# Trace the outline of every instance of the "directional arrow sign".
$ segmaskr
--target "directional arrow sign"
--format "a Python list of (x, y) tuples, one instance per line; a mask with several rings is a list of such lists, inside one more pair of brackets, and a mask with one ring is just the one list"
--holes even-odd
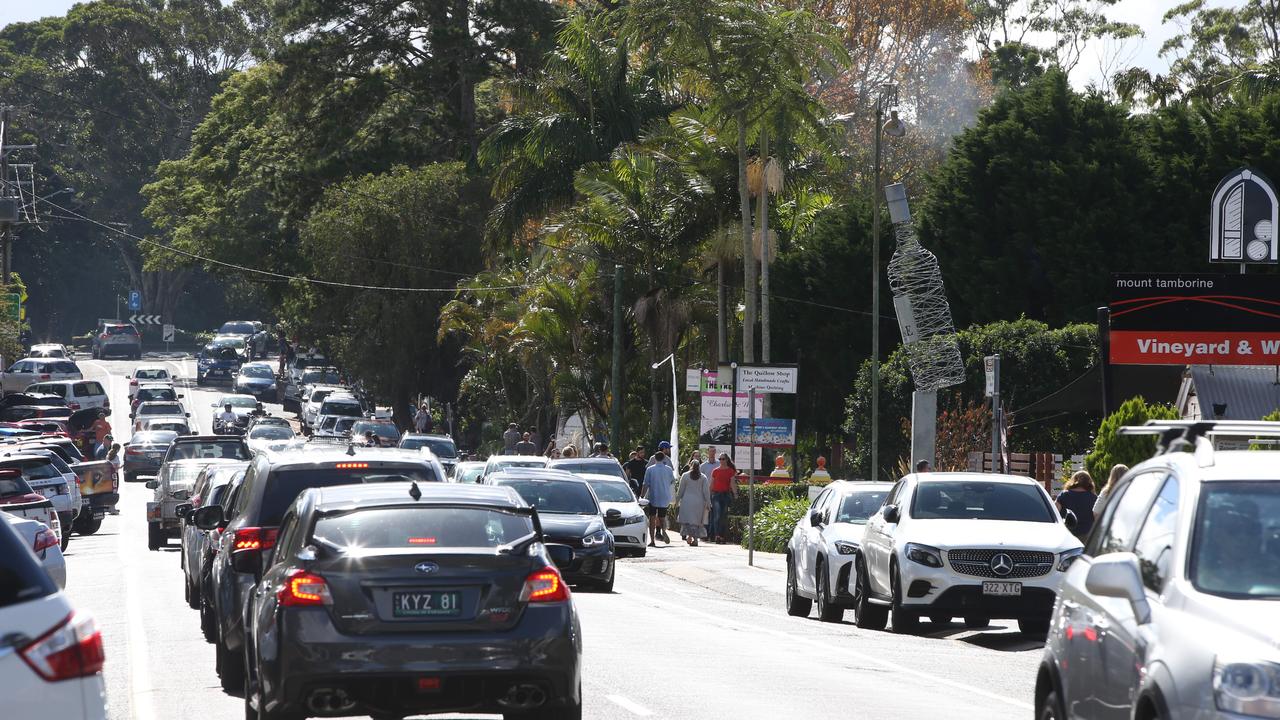
[(151, 314), (143, 314), (141, 315), (131, 315), (129, 321), (133, 324), (150, 324), (157, 325), (161, 324), (161, 315)]

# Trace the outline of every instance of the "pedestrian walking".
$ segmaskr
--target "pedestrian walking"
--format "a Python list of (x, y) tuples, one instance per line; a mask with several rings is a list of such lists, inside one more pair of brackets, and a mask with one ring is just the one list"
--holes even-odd
[(677, 518), (682, 538), (691, 546), (697, 546), (700, 539), (707, 537), (706, 524), (711, 502), (709, 479), (701, 472), (699, 458), (695, 458), (690, 461), (687, 471), (681, 476), (677, 495), (678, 513)]
[(557, 458), (561, 455), (554, 437), (548, 444), (544, 450), (543, 455), (549, 458)]
[(656, 539), (662, 539), (664, 543), (670, 543), (665, 527), (667, 511), (672, 499), (675, 477), (673, 471), (660, 449), (655, 455), (657, 461), (646, 469), (642, 487), (642, 495), (650, 501), (645, 510), (648, 516), (651, 532), (650, 547), (656, 547)]
[(535, 455), (537, 452), (537, 446), (531, 440), (530, 432), (523, 433), (522, 440), (515, 445), (515, 454), (520, 455)]
[[(715, 456), (715, 450), (713, 446), (708, 446), (705, 451), (705, 456), (699, 467), (701, 474), (707, 478), (708, 483), (711, 483), (712, 474), (718, 466)], [(706, 526), (707, 537), (709, 541), (715, 537), (714, 527), (711, 521), (711, 515), (709, 511)]]
[(542, 436), (535, 426), (530, 426), (527, 431), (529, 438), (528, 438), (535, 448), (534, 454), (536, 454), (538, 448), (543, 447), (542, 440)]
[(521, 435), (518, 424), (513, 422), (509, 424), (508, 428), (503, 434), (504, 447), (503, 452), (504, 455), (511, 455), (516, 454), (516, 446), (521, 440)]
[(561, 454), (562, 458), (573, 458), (577, 457), (577, 448), (572, 444), (568, 444), (563, 450)]
[(423, 402), (418, 409), (414, 418), (414, 423), (415, 431), (419, 433), (429, 433), (433, 428), (433, 423), (427, 402)]
[(1129, 467), (1123, 464), (1115, 464), (1111, 470), (1107, 482), (1098, 494), (1094, 504), (1093, 511), (1095, 518), (1100, 516), (1105, 505), (1113, 491), (1115, 486), (1124, 475), (1129, 471)]
[(94, 453), (94, 460), (103, 460), (108, 459), (108, 455), (113, 442), (113, 436), (108, 433), (96, 447)]
[(736, 480), (737, 470), (727, 453), (722, 453), (715, 468), (710, 475), (712, 537), (716, 543), (725, 543), (728, 535), (728, 519), (731, 506), (739, 491)]
[(1097, 496), (1094, 492), (1094, 484), (1090, 474), (1082, 470), (1075, 473), (1065, 485), (1065, 489), (1056, 499), (1056, 503), (1059, 510), (1063, 515), (1069, 510), (1075, 514), (1077, 521), (1075, 528), (1071, 529), (1072, 534), (1083, 541), (1087, 537), (1094, 522), (1094, 513), (1093, 509)]
[(637, 448), (631, 452), (628, 461), (622, 465), (630, 481), (634, 493), (639, 496), (647, 467), (642, 448)]
[(649, 460), (649, 465), (661, 462), (665, 464), (674, 472), (675, 467), (672, 461), (668, 455), (670, 453), (671, 445), (668, 441), (661, 441), (658, 446), (658, 450)]
[(121, 455), (121, 444), (113, 442), (107, 454), (106, 458), (117, 472), (120, 470), (123, 464), (123, 459)]
[(932, 467), (930, 461), (923, 459), (917, 462), (915, 468), (917, 473), (927, 473), (932, 471)]

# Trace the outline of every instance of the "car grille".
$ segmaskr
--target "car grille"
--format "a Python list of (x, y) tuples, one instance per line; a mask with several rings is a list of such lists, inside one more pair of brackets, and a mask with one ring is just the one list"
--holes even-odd
[[(956, 572), (967, 575), (990, 578), (1012, 579), (1040, 577), (1051, 572), (1056, 556), (1051, 552), (1035, 551), (991, 549), (959, 549), (946, 552), (948, 562)], [(992, 567), (992, 559), (999, 554), (1007, 554), (1012, 562), (1012, 568), (1008, 573), (999, 574)]]

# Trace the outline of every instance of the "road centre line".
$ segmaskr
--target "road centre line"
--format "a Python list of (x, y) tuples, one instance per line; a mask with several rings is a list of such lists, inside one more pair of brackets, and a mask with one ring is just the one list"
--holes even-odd
[(133, 536), (122, 527), (118, 533), (119, 557), (125, 559), (125, 592), (128, 653), (130, 702), (133, 720), (152, 720), (155, 716), (152, 700), (154, 691), (149, 668), (149, 656), (145, 625), (142, 614), (142, 599), (138, 594), (140, 583), (136, 562), (129, 560), (128, 541)]

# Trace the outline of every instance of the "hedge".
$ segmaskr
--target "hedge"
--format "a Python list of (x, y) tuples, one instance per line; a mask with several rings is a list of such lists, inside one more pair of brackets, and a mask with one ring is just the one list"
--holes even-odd
[[(791, 536), (796, 525), (806, 513), (810, 504), (807, 499), (783, 497), (775, 500), (766, 507), (756, 513), (754, 533), (755, 547), (757, 551), (780, 553), (785, 552)], [(747, 543), (746, 530), (744, 525), (741, 546), (746, 547)]]
[[(808, 491), (809, 485), (805, 483), (794, 483), (782, 485), (755, 485), (755, 508), (757, 512), (768, 506), (780, 498), (797, 498), (808, 502)], [(730, 515), (738, 515), (745, 516), (749, 514), (748, 509), (749, 505), (748, 490), (746, 484), (740, 484), (738, 494), (731, 504), (730, 509)]]

